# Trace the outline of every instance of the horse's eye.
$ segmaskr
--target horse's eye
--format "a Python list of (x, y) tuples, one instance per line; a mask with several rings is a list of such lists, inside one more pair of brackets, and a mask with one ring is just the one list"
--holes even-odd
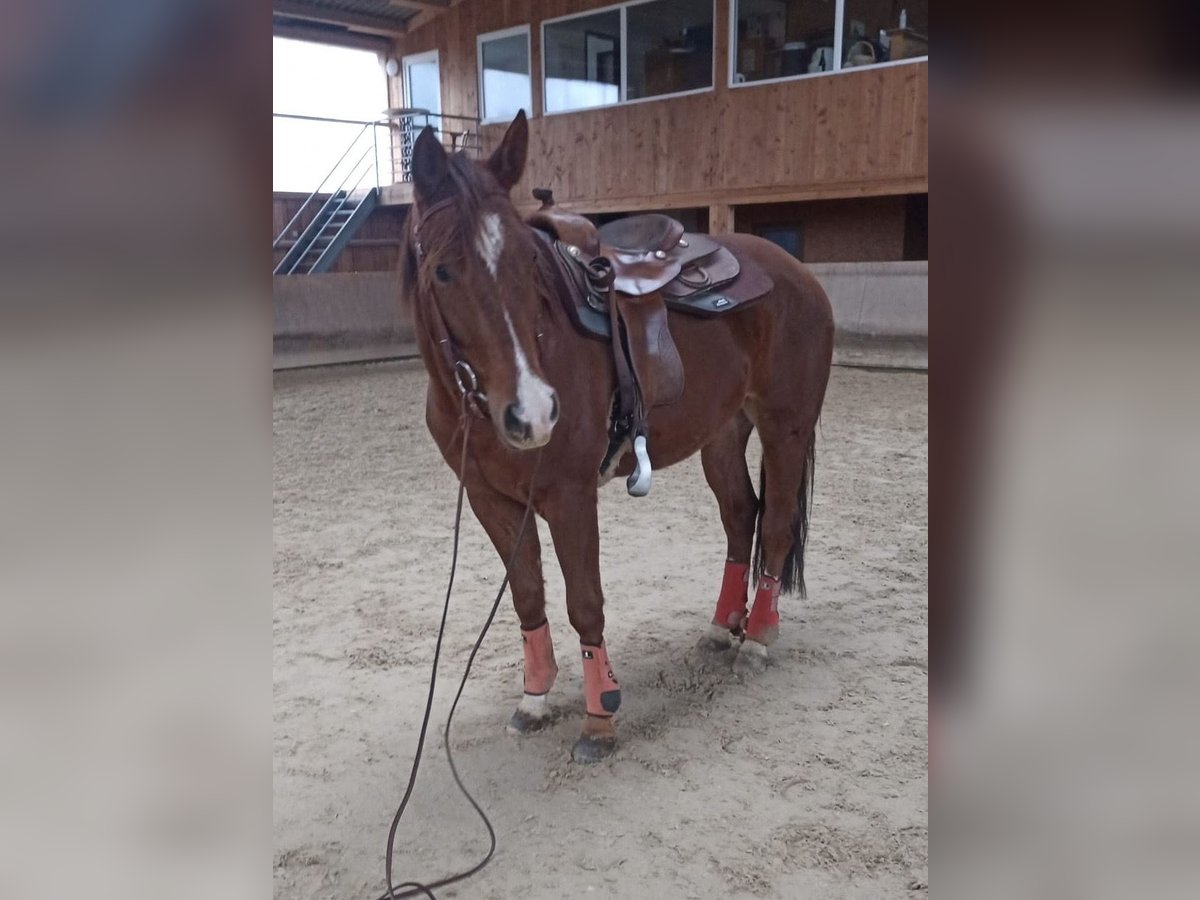
[(451, 281), (451, 277), (449, 272), (444, 265), (438, 265), (435, 269), (435, 275), (438, 281), (443, 283), (447, 283)]

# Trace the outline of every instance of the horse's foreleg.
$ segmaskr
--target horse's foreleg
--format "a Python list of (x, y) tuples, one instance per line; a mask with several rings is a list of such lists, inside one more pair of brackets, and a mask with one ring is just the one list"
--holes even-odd
[[(509, 723), (510, 731), (525, 733), (540, 728), (548, 719), (547, 697), (558, 673), (552, 641), (545, 613), (545, 597), (540, 545), (536, 523), (531, 512), (510, 575), (511, 594), (520, 624), (524, 659), (523, 696)], [(526, 506), (488, 489), (471, 489), (468, 494), (472, 508), (505, 563), (510, 559)]]
[(586, 713), (581, 736), (571, 753), (576, 762), (590, 763), (606, 757), (616, 748), (616, 736), (612, 718), (621, 703), (620, 688), (613, 674), (604, 638), (604, 616), (599, 564), (599, 536), (595, 487), (571, 492), (562, 492), (547, 505), (546, 516), (564, 578), (569, 619), (580, 637), (586, 704)]

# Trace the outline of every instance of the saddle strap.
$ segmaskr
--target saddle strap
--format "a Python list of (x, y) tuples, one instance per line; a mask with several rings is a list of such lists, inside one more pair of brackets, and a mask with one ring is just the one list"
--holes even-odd
[(629, 360), (628, 335), (621, 318), (615, 292), (610, 279), (608, 290), (608, 308), (612, 339), (611, 343), (618, 389), (618, 414), (613, 428), (614, 432), (619, 428), (627, 435), (635, 436), (644, 432), (645, 428), (644, 406), (640, 403), (633, 371)]

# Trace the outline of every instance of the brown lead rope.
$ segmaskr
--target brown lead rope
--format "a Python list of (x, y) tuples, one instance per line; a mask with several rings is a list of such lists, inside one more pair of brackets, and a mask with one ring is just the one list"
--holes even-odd
[(463, 431), (463, 446), (458, 474), (459, 480), (456, 507), (451, 568), (436, 642), (426, 703), (415, 755), (406, 788), (389, 829), (385, 858), (386, 891), (378, 900), (394, 900), (422, 895), (436, 900), (433, 890), (467, 879), (484, 868), (493, 857), (497, 844), (495, 832), (486, 814), (464, 785), (453, 759), (450, 738), (451, 724), (475, 658), (492, 623), (509, 582), (511, 572), (532, 511), (533, 491), (541, 459), (540, 448), (535, 459), (527, 503), (511, 554), (505, 566), (505, 574), (488, 616), (470, 653), (444, 728), (444, 741), (447, 758), (456, 785), (479, 816), (488, 832), (490, 845), (484, 858), (468, 870), (425, 884), (414, 880), (393, 886), (392, 878), (394, 843), (397, 829), (414, 789), (430, 718), (439, 662), (457, 564), (465, 484), (465, 470), (471, 423), (467, 393), (464, 391), (462, 415), (459, 426)]

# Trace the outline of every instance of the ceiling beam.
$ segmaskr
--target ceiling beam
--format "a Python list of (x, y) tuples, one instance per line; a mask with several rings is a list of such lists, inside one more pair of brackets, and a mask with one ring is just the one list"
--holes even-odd
[(357, 49), (373, 50), (382, 53), (391, 53), (392, 41), (386, 36), (350, 31), (336, 30), (326, 27), (325, 23), (308, 21), (298, 22), (273, 22), (272, 32), (274, 36)]
[[(431, 7), (411, 18), (406, 24), (406, 30), (410, 33), (421, 27), (430, 21), (442, 14), (446, 9), (458, 6), (463, 0), (448, 0), (444, 5), (436, 8)], [(391, 0), (392, 3), (396, 3), (400, 0)]]
[(299, 19), (347, 26), (361, 32), (391, 37), (405, 33), (406, 28), (404, 24), (364, 14), (337, 10), (317, 9), (296, 0), (272, 0), (272, 10), (277, 14)]

